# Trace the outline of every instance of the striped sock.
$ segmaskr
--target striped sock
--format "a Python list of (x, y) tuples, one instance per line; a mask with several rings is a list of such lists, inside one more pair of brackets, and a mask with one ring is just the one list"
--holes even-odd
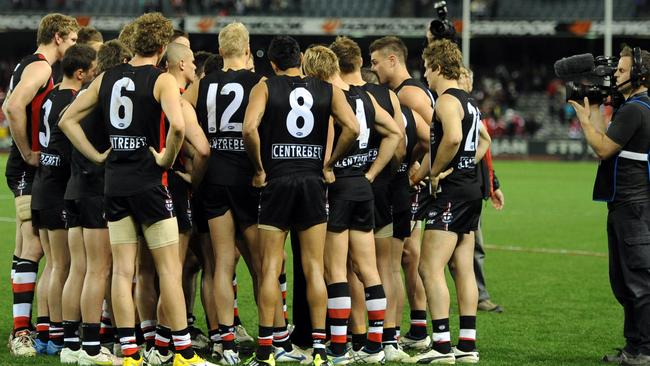
[(172, 331), (172, 338), (174, 347), (176, 353), (180, 354), (183, 358), (187, 359), (191, 359), (195, 355), (194, 351), (192, 347), (191, 338), (188, 328), (177, 331)]
[(79, 331), (80, 321), (67, 321), (63, 320), (64, 340), (64, 347), (75, 351), (80, 350), (81, 346), (79, 335)]
[(313, 352), (314, 356), (318, 354), (323, 360), (327, 359), (325, 344), (326, 340), (326, 329), (313, 329), (312, 332)]
[(290, 336), (286, 324), (282, 327), (274, 328), (273, 335), (273, 346), (277, 348), (282, 347), (286, 352), (290, 352), (294, 349), (290, 340)]
[(99, 354), (100, 350), (100, 327), (101, 327), (99, 323), (82, 323), (82, 348), (87, 354), (91, 356), (95, 356)]
[(258, 360), (267, 360), (271, 354), (273, 350), (272, 351), (273, 335), (273, 328), (269, 327), (259, 326), (258, 329), (258, 348), (256, 354)]
[(368, 334), (365, 346), (366, 350), (373, 352), (378, 352), (381, 348), (383, 329), (383, 325), (386, 307), (386, 298), (382, 284), (365, 288), (366, 305), (368, 314), (368, 319), (369, 325), (368, 330)]
[(235, 337), (234, 332), (235, 330), (233, 325), (229, 325), (219, 324), (220, 339), (223, 345), (223, 350), (233, 350), (235, 347), (234, 343)]
[(341, 355), (345, 352), (347, 340), (347, 331), (348, 321), (351, 311), (351, 300), (348, 282), (329, 284), (327, 287), (328, 297), (328, 323), (330, 326), (330, 351), (335, 355)]
[(433, 330), (432, 337), (432, 348), (438, 352), (445, 354), (451, 353), (451, 344), (449, 322), (449, 318), (440, 319), (432, 320), (432, 326)]
[(60, 346), (64, 344), (64, 335), (63, 326), (62, 322), (50, 322), (49, 333), (49, 340), (52, 341), (55, 345), (59, 345)]
[(237, 326), (242, 324), (239, 316), (238, 307), (238, 301), (237, 290), (238, 290), (237, 277), (235, 273), (233, 276), (232, 283), (234, 298), (233, 317), (234, 315), (234, 325)]
[(170, 347), (170, 342), (172, 337), (172, 333), (171, 329), (163, 325), (158, 324), (156, 328), (155, 341), (154, 346), (157, 351), (162, 355), (167, 355), (169, 351)]
[(19, 258), (15, 255), (13, 255), (12, 262), (11, 273), (10, 273), (12, 284), (13, 286), (13, 281), (16, 269), (17, 264), (19, 260)]
[(285, 324), (289, 324), (288, 321), (287, 303), (286, 299), (287, 293), (287, 284), (286, 273), (281, 273), (279, 277), (280, 288), (282, 297), (283, 308), (283, 312), (285, 320)]
[(29, 328), (31, 320), (31, 309), (34, 296), (34, 291), (36, 283), (36, 279), (38, 268), (38, 263), (24, 259), (18, 259), (12, 284), (13, 298), (13, 331), (15, 332)]
[(410, 324), (411, 328), (407, 334), (407, 337), (418, 340), (425, 338), (427, 334), (426, 325), (427, 327), (426, 314), (426, 310), (412, 310), (410, 314)]
[(99, 332), (100, 338), (101, 343), (110, 343), (114, 342), (115, 338), (115, 329), (112, 324), (111, 315), (109, 311), (108, 303), (104, 299), (102, 307), (102, 314), (100, 320), (100, 328)]
[(457, 348), (462, 351), (467, 352), (474, 351), (476, 348), (476, 316), (460, 316), (460, 325), (459, 338)]
[(208, 331), (208, 336), (213, 343), (218, 344), (222, 342), (221, 338), (221, 334), (219, 329), (217, 328), (218, 329), (213, 329)]
[(156, 320), (145, 320), (140, 323), (140, 327), (142, 330), (144, 336), (144, 340), (146, 344), (146, 350), (150, 349), (155, 346), (156, 326)]
[(124, 357), (130, 357), (136, 360), (140, 360), (139, 348), (136, 342), (135, 328), (117, 328), (117, 332)]
[(50, 320), (48, 316), (44, 316), (42, 317), (37, 317), (37, 323), (36, 327), (37, 335), (37, 339), (46, 344), (49, 340), (49, 336)]

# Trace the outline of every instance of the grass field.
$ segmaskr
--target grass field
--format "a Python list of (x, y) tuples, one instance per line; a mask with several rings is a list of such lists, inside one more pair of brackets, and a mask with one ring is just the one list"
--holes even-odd
[[(506, 309), (502, 314), (480, 314), (478, 320), (478, 341), (482, 365), (599, 365), (600, 357), (622, 343), (622, 311), (611, 294), (607, 274), (605, 222), (607, 212), (605, 205), (591, 202), (591, 190), (596, 164), (592, 163), (538, 162), (508, 162), (496, 161), (495, 165), (506, 197), (505, 211), (496, 212), (489, 206), (484, 207), (483, 224), (485, 241), (489, 246), (486, 265), (488, 287), (493, 299)], [(13, 199), (5, 184), (0, 185), (0, 277), (0, 336), (5, 337), (11, 329), (11, 297), (9, 273), (14, 236)], [(256, 315), (249, 277), (241, 264), (238, 270), (240, 315), (249, 332), (256, 333)], [(29, 360), (12, 359), (6, 348), (0, 346), (0, 365), (58, 364), (58, 358), (40, 357)], [(457, 312), (454, 308), (451, 322), (452, 334), (458, 334)], [(196, 313), (200, 325), (204, 327), (202, 312), (197, 306)], [(540, 249), (557, 249), (559, 254), (535, 252)], [(0, 167), (3, 172), (6, 156), (2, 156)]]

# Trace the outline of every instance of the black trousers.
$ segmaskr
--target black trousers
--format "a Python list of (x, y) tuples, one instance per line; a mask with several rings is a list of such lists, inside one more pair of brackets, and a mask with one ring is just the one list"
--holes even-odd
[(609, 210), (607, 224), (609, 255), (609, 269), (610, 283), (614, 294), (619, 303), (623, 306), (624, 314), (624, 336), (626, 340), (625, 350), (633, 354), (640, 353), (650, 355), (650, 202), (648, 203), (638, 203), (615, 207), (611, 205)]
[(311, 320), (308, 301), (307, 302), (306, 281), (301, 261), (301, 255), (299, 238), (296, 231), (292, 229), (291, 234), (291, 242), (293, 257), (293, 290), (292, 297), (293, 301), (292, 310), (292, 320), (295, 326), (291, 336), (292, 343), (304, 349), (312, 347), (312, 335)]

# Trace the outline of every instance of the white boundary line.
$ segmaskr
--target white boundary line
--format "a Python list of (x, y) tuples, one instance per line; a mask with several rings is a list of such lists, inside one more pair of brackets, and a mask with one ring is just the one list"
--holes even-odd
[(607, 253), (587, 251), (581, 250), (575, 250), (555, 248), (532, 248), (513, 246), (487, 245), (483, 245), (486, 249), (519, 252), (531, 253), (552, 254), (556, 254), (574, 256), (579, 256), (600, 257), (604, 258), (609, 257)]
[[(578, 250), (574, 250), (555, 248), (531, 248), (515, 246), (511, 246), (491, 245), (487, 244), (483, 245), (486, 249), (516, 252), (529, 253), (554, 254), (574, 256), (583, 256), (604, 258), (609, 257), (607, 253)], [(6, 217), (0, 216), (0, 223), (15, 223), (17, 219), (10, 217)]]

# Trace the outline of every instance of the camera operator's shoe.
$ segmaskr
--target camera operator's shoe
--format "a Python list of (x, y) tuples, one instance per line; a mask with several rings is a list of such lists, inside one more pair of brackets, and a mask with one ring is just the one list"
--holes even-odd
[(607, 363), (618, 364), (616, 365), (621, 364), (623, 360), (634, 357), (635, 355), (625, 350), (626, 349), (618, 348), (616, 353), (604, 355), (602, 359), (602, 362)]
[(431, 343), (430, 335), (429, 337), (428, 335), (421, 339), (417, 339), (411, 338), (407, 335), (400, 337), (399, 343), (402, 347), (402, 348), (406, 350), (410, 349), (421, 350), (428, 350)]
[(622, 366), (650, 366), (650, 355), (640, 354), (635, 356), (634, 356), (623, 359), (621, 363)]
[(456, 363), (478, 363), (479, 361), (479, 352), (475, 349), (472, 351), (467, 352), (457, 349), (457, 347), (452, 347), (452, 351), (455, 357)]
[(489, 299), (485, 299), (487, 300), (482, 300), (478, 302), (478, 310), (484, 311), (488, 312), (501, 313), (503, 312), (503, 308), (499, 305), (494, 303)]

